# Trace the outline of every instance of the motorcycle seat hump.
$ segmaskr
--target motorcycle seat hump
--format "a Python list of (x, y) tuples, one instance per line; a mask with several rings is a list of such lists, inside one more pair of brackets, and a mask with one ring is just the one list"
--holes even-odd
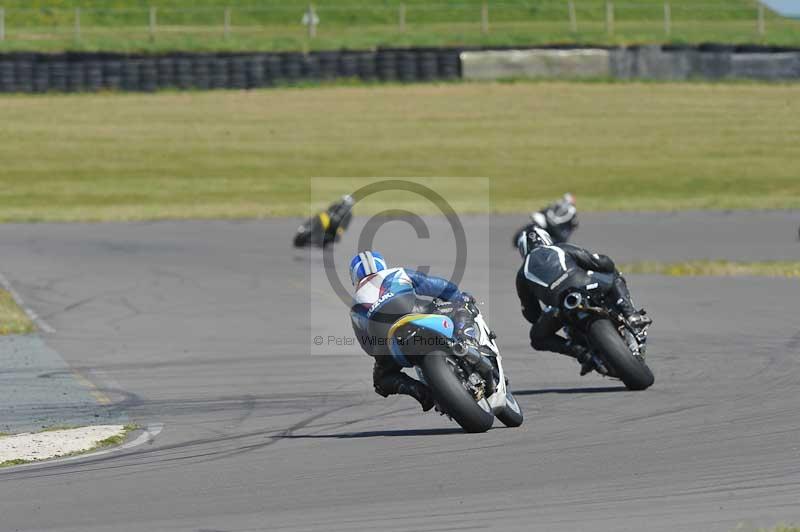
[(540, 246), (532, 251), (527, 257), (524, 266), (524, 272), (526, 279), (531, 282), (535, 294), (540, 301), (552, 306), (560, 305), (563, 292), (568, 289), (578, 287), (583, 287), (591, 281), (589, 275), (576, 265), (575, 261), (560, 248), (556, 246)]

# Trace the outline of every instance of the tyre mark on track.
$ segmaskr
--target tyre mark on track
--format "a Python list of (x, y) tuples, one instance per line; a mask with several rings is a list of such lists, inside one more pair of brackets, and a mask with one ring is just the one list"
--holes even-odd
[(630, 423), (645, 420), (649, 420), (658, 417), (671, 415), (709, 406), (706, 402), (701, 404), (690, 405), (648, 413), (643, 415), (624, 418), (618, 420), (619, 423)]
[[(43, 478), (95, 471), (103, 471), (128, 468), (140, 468), (152, 465), (162, 468), (167, 463), (208, 458), (207, 460), (196, 460), (203, 463), (214, 461), (267, 447), (290, 437), (293, 433), (328, 415), (364, 403), (358, 402), (334, 407), (311, 415), (284, 429), (261, 431), (253, 431), (246, 433), (221, 437), (200, 439), (148, 449), (84, 459), (69, 464), (55, 463), (50, 464), (44, 463), (36, 465), (35, 469), (17, 472), (11, 471), (0, 478), (0, 482), (24, 478)], [(268, 440), (254, 445), (248, 445), (231, 450), (213, 450), (181, 456), (169, 456), (175, 452), (215, 444), (238, 441), (255, 437), (261, 437), (267, 435)], [(139, 460), (131, 462), (111, 465), (106, 464), (137, 457), (146, 458), (146, 461)], [(149, 456), (155, 457), (150, 461)]]
[(795, 350), (799, 348), (800, 348), (800, 332), (799, 332), (794, 335), (786, 345), (791, 350)]
[[(206, 463), (232, 457), (270, 447), (284, 440), (320, 437), (339, 437), (333, 436), (295, 435), (296, 432), (310, 426), (315, 422), (337, 412), (364, 404), (365, 400), (333, 407), (306, 417), (284, 429), (261, 431), (252, 431), (248, 433), (196, 440), (158, 447), (153, 449), (142, 449), (131, 452), (122, 452), (125, 448), (116, 449), (114, 454), (91, 457), (76, 457), (74, 463), (62, 463), (56, 462), (31, 465), (31, 469), (23, 471), (10, 471), (0, 478), (0, 482), (16, 479), (53, 477), (86, 472), (134, 468), (142, 471), (147, 465), (163, 469), (165, 464), (195, 460), (190, 463)], [(250, 445), (246, 445), (230, 450), (221, 450), (199, 451), (189, 455), (173, 456), (177, 453), (187, 449), (266, 436), (267, 440)], [(358, 423), (408, 411), (409, 407), (381, 412), (377, 414), (324, 425), (334, 430)], [(116, 463), (122, 460), (144, 458), (146, 459), (123, 463)]]

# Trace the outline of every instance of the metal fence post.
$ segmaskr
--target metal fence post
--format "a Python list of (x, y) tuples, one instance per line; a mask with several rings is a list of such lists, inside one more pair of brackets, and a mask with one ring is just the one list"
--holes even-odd
[(151, 40), (155, 39), (156, 28), (157, 24), (157, 9), (155, 6), (151, 6), (149, 10), (149, 35)]
[(606, 28), (608, 36), (614, 36), (614, 7), (613, 2), (607, 0), (606, 5)]
[(75, 12), (74, 39), (77, 41), (81, 41), (81, 11), (80, 7), (75, 7)]
[(486, 0), (482, 3), (481, 16), (481, 33), (485, 35), (489, 33), (489, 10), (488, 3)]
[(399, 30), (402, 34), (406, 31), (406, 7), (405, 3), (401, 3), (399, 7), (398, 15), (399, 21)]
[(574, 0), (568, 0), (568, 8), (570, 25), (570, 29), (572, 33), (577, 33), (578, 30), (577, 25), (577, 17), (576, 13)]
[(313, 4), (309, 2), (307, 14), (308, 26), (308, 36), (310, 39), (316, 37), (316, 26), (314, 23), (315, 12), (314, 11)]
[(229, 39), (230, 35), (231, 27), (231, 7), (225, 7), (224, 12), (224, 38), (225, 40)]
[(664, 30), (667, 37), (671, 37), (671, 6), (669, 2), (664, 2)]
[(0, 41), (4, 41), (6, 37), (5, 18), (5, 9), (4, 7), (0, 7)]
[(759, 36), (764, 37), (766, 32), (765, 23), (765, 10), (763, 2), (759, 1), (758, 6), (758, 32)]

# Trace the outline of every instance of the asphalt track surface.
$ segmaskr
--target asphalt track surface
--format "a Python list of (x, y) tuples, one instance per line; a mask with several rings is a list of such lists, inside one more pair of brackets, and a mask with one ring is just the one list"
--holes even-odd
[[(96, 383), (139, 424), (164, 423), (164, 430), (150, 445), (68, 463), (47, 463), (0, 472), (0, 530), (119, 531), (366, 530), (729, 531), (741, 523), (765, 526), (800, 520), (800, 349), (798, 282), (791, 280), (631, 277), (633, 293), (655, 318), (649, 357), (657, 382), (648, 392), (626, 392), (618, 383), (595, 375), (579, 377), (575, 362), (558, 355), (531, 353), (512, 285), (519, 258), (509, 247), (519, 217), (466, 219), (467, 233), (484, 230), (491, 235), (490, 257), (474, 252), (463, 285), (486, 301), (485, 314), (498, 333), (511, 382), (527, 418), (521, 429), (496, 428), (485, 434), (465, 435), (452, 422), (434, 413), (423, 414), (409, 397), (380, 398), (371, 391), (370, 359), (356, 353), (318, 357), (311, 350), (315, 296), (332, 299), (315, 280), (321, 273), (320, 253), (293, 252), (288, 244), (298, 220), (0, 226), (1, 269), (35, 310), (58, 331), (44, 340), (82, 374), (99, 376)], [(796, 230), (800, 212), (724, 214), (586, 215), (576, 241), (609, 251), (618, 260), (683, 258), (800, 259)], [(446, 235), (417, 246), (414, 233), (395, 221), (378, 234), (384, 253), (448, 272), (452, 267)], [(358, 222), (335, 253), (341, 262), (353, 251)], [(328, 321), (348, 334), (345, 308), (333, 306)]]

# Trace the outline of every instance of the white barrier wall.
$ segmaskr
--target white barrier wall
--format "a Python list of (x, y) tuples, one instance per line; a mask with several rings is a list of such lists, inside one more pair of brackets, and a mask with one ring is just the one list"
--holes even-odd
[(461, 52), (462, 78), (470, 80), (489, 80), (519, 78), (548, 78), (567, 79), (590, 78), (606, 78), (610, 76), (610, 54), (608, 50), (599, 49), (563, 50), (540, 49), (536, 50), (472, 51)]

